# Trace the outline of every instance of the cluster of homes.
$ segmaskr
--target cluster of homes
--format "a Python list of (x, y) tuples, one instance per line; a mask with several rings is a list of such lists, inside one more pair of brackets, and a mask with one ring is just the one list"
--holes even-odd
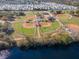
[(44, 9), (45, 10), (74, 10), (78, 8), (76, 7), (67, 5), (54, 3), (48, 2), (35, 3), (31, 3), (21, 4), (7, 4), (9, 3), (2, 4), (0, 1), (0, 10), (32, 10), (36, 9), (40, 10)]

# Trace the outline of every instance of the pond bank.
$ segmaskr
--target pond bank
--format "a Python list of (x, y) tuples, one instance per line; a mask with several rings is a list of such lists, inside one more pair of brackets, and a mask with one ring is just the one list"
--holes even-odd
[(43, 33), (42, 38), (32, 37), (34, 36), (28, 36), (20, 35), (13, 37), (9, 37), (1, 36), (0, 34), (0, 49), (4, 49), (14, 47), (18, 47), (23, 49), (34, 48), (47, 47), (51, 47), (55, 45), (59, 45), (68, 46), (66, 45), (70, 44), (74, 42), (78, 42), (79, 40), (75, 40), (77, 39), (73, 40), (68, 34), (69, 33), (63, 32), (59, 32), (61, 33), (56, 32), (58, 33), (54, 33), (56, 34), (52, 36), (52, 34), (44, 34)]

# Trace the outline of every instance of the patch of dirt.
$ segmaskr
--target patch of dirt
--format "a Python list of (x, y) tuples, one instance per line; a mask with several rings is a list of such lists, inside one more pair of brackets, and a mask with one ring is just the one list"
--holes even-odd
[(33, 16), (26, 16), (26, 18), (27, 20), (31, 19), (35, 19), (35, 15)]
[[(33, 23), (23, 23), (23, 27), (26, 28), (33, 28), (35, 24)], [(51, 23), (49, 22), (40, 22), (42, 28), (43, 27), (50, 27), (51, 25)]]
[(50, 27), (51, 25), (51, 23), (49, 22), (41, 22), (41, 26), (44, 27)]
[(26, 28), (33, 28), (35, 26), (31, 23), (23, 23), (23, 27)]
[(75, 24), (68, 24), (67, 26), (70, 30), (74, 31), (79, 32), (79, 26)]
[(73, 17), (69, 14), (59, 14), (56, 16), (60, 19), (71, 19)]

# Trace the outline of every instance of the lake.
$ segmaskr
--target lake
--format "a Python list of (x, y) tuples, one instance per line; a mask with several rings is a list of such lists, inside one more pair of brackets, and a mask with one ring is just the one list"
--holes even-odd
[(68, 46), (55, 46), (48, 48), (43, 48), (33, 49), (29, 49), (24, 51), (18, 48), (12, 48), (8, 50), (2, 50), (0, 53), (0, 59), (79, 59), (79, 43), (74, 43)]

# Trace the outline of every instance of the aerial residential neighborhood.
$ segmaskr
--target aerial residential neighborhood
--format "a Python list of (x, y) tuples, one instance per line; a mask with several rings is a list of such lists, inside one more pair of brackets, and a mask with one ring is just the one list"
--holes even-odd
[[(0, 10), (31, 10), (38, 9), (42, 10), (40, 9), (51, 10), (49, 9), (54, 10), (68, 10), (66, 9), (70, 10), (74, 10), (78, 8), (74, 6), (65, 5), (63, 4), (59, 4), (51, 2), (43, 2), (37, 3), (39, 2), (35, 3), (31, 3), (21, 4), (8, 4), (8, 2), (5, 2), (6, 4), (1, 3), (0, 6)], [(7, 8), (6, 9), (6, 7), (7, 7)]]
[[(40, 48), (43, 49), (45, 47), (45, 49), (48, 49), (50, 47), (50, 48), (53, 47), (55, 50), (56, 50), (56, 52), (55, 51), (53, 51), (53, 54), (55, 52), (56, 56), (59, 56), (57, 55), (58, 52), (57, 52), (58, 50), (57, 50), (57, 47), (59, 49), (60, 48), (61, 49), (64, 46), (67, 49), (68, 47), (65, 46), (68, 46), (76, 42), (79, 42), (79, 4), (78, 3), (79, 3), (79, 1), (78, 0), (0, 0), (0, 49), (1, 49), (0, 54), (1, 55), (0, 57), (3, 56), (7, 55), (8, 52), (12, 53), (12, 54), (10, 54), (10, 56), (11, 56), (9, 59), (12, 59), (11, 57), (13, 57), (14, 56), (14, 58), (13, 59), (17, 59), (17, 58), (22, 57), (20, 59), (37, 59), (37, 58), (31, 58), (31, 57), (29, 57), (30, 55), (27, 53), (27, 54), (25, 54), (26, 52), (25, 52), (26, 50), (28, 51), (29, 49), (36, 49), (34, 53), (36, 52), (36, 54), (38, 54), (38, 51), (36, 52), (37, 49), (39, 49), (40, 50)], [(48, 55), (48, 53), (47, 53), (47, 56), (45, 54), (42, 54), (45, 55), (45, 57), (43, 56), (41, 57), (39, 56), (40, 58), (38, 58), (38, 59), (46, 59), (45, 57), (47, 57), (47, 59), (52, 59), (53, 57), (50, 58), (49, 55), (51, 56), (51, 54)], [(20, 50), (18, 50), (18, 48), (25, 51), (24, 52), (20, 52)], [(30, 58), (27, 58), (26, 55), (29, 55), (28, 57)], [(16, 53), (19, 51), (20, 53), (19, 54)], [(30, 54), (33, 53), (32, 50), (31, 50), (31, 53)], [(39, 55), (41, 55), (41, 53), (39, 52)], [(34, 54), (31, 55), (33, 57)], [(18, 55), (21, 55), (18, 57)], [(60, 59), (63, 59), (63, 58), (60, 58)], [(54, 46), (56, 47), (54, 48)], [(73, 50), (71, 50), (73, 52)], [(24, 55), (22, 53), (24, 53)], [(14, 56), (15, 54), (16, 56)], [(42, 57), (44, 57), (44, 58), (42, 58)], [(54, 59), (56, 59), (55, 57)], [(6, 50), (3, 49), (6, 49)], [(12, 50), (15, 49), (15, 50)], [(64, 49), (63, 52), (64, 52)], [(68, 53), (69, 53), (69, 50)], [(77, 48), (79, 48), (77, 47)], [(3, 51), (5, 51), (3, 52)], [(4, 55), (4, 54), (6, 54)], [(12, 54), (14, 54), (12, 55)], [(62, 54), (62, 55), (64, 55)], [(56, 48), (56, 49), (55, 49)], [(11, 49), (11, 50), (10, 50)], [(52, 49), (51, 49), (52, 50)], [(3, 50), (3, 51), (2, 51)], [(17, 51), (16, 50), (17, 50)], [(43, 50), (44, 51), (44, 50)], [(60, 50), (59, 51), (60, 51)], [(62, 50), (61, 51), (62, 51)], [(67, 50), (66, 51), (67, 51)], [(14, 51), (15, 51), (15, 52)], [(47, 51), (46, 51), (47, 52)], [(51, 53), (51, 52), (50, 52)], [(61, 52), (60, 52), (61, 53)], [(8, 54), (9, 55), (9, 54)], [(16, 54), (17, 54), (17, 55)], [(22, 54), (22, 55), (21, 54)], [(60, 54), (61, 55), (61, 54)], [(79, 54), (78, 54), (79, 55)], [(72, 58), (71, 59), (72, 59)]]

